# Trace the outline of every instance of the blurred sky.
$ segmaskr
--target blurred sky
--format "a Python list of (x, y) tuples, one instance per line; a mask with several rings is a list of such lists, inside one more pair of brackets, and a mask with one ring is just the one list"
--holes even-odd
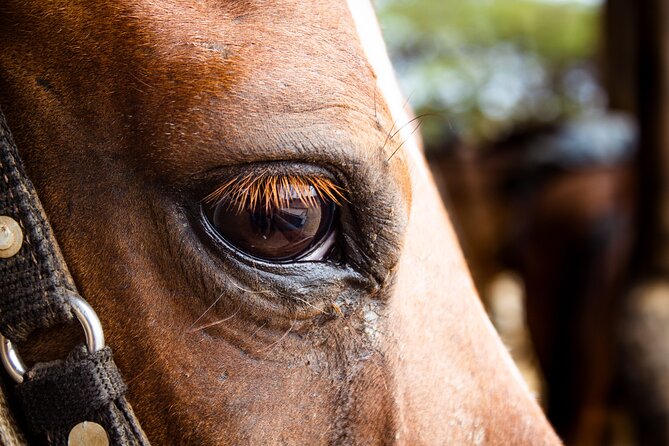
[(548, 125), (604, 109), (608, 100), (598, 81), (598, 63), (600, 0), (377, 0), (376, 4), (387, 44), (401, 85), (416, 113), (428, 115), (422, 122), (422, 131), (428, 152), (446, 150), (462, 141), (473, 147), (497, 140), (519, 128)]

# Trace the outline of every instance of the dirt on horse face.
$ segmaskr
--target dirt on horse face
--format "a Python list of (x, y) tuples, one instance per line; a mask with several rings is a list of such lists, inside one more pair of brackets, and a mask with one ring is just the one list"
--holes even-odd
[[(130, 389), (128, 397), (153, 444), (554, 444), (558, 442), (493, 331), (476, 296), (454, 236), (416, 143), (397, 130), (406, 120), (368, 0), (179, 1), (133, 0), (56, 2), (5, 0), (0, 10), (0, 102), (79, 289), (101, 317), (107, 337)], [(336, 258), (274, 262), (235, 248), (212, 229), (203, 199), (232, 179), (263, 174), (285, 178), (320, 178), (345, 191), (336, 211)], [(56, 347), (54, 342), (42, 345), (36, 356)]]

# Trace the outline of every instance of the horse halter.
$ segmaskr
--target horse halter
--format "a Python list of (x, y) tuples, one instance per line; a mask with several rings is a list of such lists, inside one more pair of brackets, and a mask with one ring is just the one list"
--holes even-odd
[[(52, 445), (82, 445), (87, 443), (73, 439), (81, 429), (99, 437), (111, 445), (144, 446), (149, 444), (124, 394), (127, 388), (113, 360), (110, 348), (105, 345), (102, 328), (95, 312), (78, 293), (32, 184), (27, 176), (3, 114), (0, 110), (0, 358), (15, 386), (10, 386), (6, 378), (2, 379), (6, 399), (14, 404), (13, 414), (29, 441)], [(85, 333), (86, 343), (75, 348), (66, 359), (36, 364), (29, 368), (25, 366), (15, 346), (38, 329), (46, 329), (72, 321), (76, 316)], [(7, 446), (26, 444), (19, 434), (3, 432), (6, 422), (0, 413), (0, 444)]]

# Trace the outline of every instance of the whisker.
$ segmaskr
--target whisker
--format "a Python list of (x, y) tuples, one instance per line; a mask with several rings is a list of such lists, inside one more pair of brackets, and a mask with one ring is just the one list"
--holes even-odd
[[(161, 356), (164, 352), (163, 351), (159, 351), (157, 355), (158, 356), (155, 360), (150, 363), (139, 372), (132, 377), (128, 379), (126, 384), (129, 386), (135, 381), (145, 374), (148, 371), (156, 364), (162, 359)], [(163, 349), (167, 351), (167, 348)]]
[(439, 114), (432, 112), (427, 112), (416, 116), (408, 121), (401, 127), (395, 132), (394, 131), (393, 135), (390, 137), (393, 138), (403, 129), (407, 126), (416, 121), (428, 117), (437, 117), (440, 115)]
[[(385, 148), (389, 140), (391, 140), (397, 133), (398, 132), (393, 133), (394, 128), (397, 124), (397, 120), (395, 120), (389, 131), (383, 144), (381, 148), (382, 152)], [(410, 99), (414, 92), (412, 91), (407, 97), (404, 102), (401, 109), (405, 109)]]
[[(386, 161), (390, 161), (392, 158), (401, 148), (413, 135), (420, 127), (422, 125), (423, 119), (421, 119), (405, 140), (398, 146), (388, 158)], [(420, 116), (423, 117), (425, 116)]]
[(192, 333), (200, 331), (221, 324), (230, 320), (236, 316), (239, 312), (239, 308), (237, 311), (228, 317), (225, 318), (217, 321), (212, 322), (199, 327), (188, 330), (188, 333)]
[(291, 325), (289, 328), (278, 340), (271, 344), (261, 349), (257, 350), (256, 349), (256, 353), (259, 353), (273, 348), (286, 338), (291, 331), (292, 331), (295, 326), (297, 320), (293, 320)]
[(246, 339), (249, 340), (253, 339), (258, 332), (267, 325), (267, 322), (264, 322)]
[(304, 299), (297, 297), (298, 296), (293, 296), (292, 298), (301, 302), (311, 307), (322, 314), (327, 314), (327, 312)]
[[(247, 293), (252, 294), (264, 294), (271, 293), (271, 291), (269, 290), (253, 290), (247, 289), (233, 282), (231, 282), (232, 285), (238, 289)], [(259, 281), (258, 284), (259, 286)]]
[(221, 293), (215, 300), (198, 318), (188, 327), (187, 331), (191, 330), (214, 306), (222, 299), (224, 293)]

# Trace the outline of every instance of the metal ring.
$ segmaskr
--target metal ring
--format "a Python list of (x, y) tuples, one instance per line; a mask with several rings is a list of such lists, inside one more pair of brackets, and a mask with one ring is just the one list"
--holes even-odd
[[(69, 294), (70, 302), (74, 314), (83, 328), (85, 334), (87, 349), (91, 354), (101, 350), (105, 347), (104, 333), (99, 318), (91, 306), (83, 299), (77, 295)], [(11, 341), (0, 334), (0, 359), (8, 373), (17, 383), (22, 383), (24, 374), (26, 373), (27, 369), (16, 349), (15, 345)]]

